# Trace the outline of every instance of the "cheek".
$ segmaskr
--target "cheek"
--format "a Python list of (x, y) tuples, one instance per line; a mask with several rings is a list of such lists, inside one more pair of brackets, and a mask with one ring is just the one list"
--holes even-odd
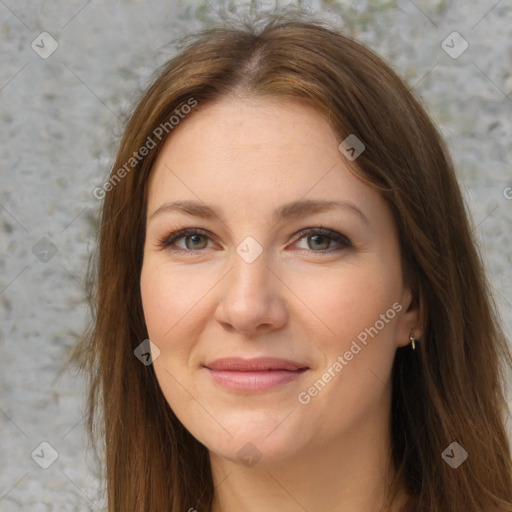
[(156, 376), (170, 406), (178, 413), (191, 399), (191, 395), (200, 396), (195, 386), (195, 382), (190, 378), (196, 370), (197, 362), (194, 358), (197, 343), (213, 313), (212, 306), (208, 299), (208, 294), (219, 280), (219, 271), (208, 268), (179, 268), (150, 254), (142, 268), (140, 284), (143, 309), (149, 339), (160, 349), (160, 356), (153, 362)]
[(148, 332), (149, 338), (160, 346), (160, 342), (163, 332), (171, 328), (171, 320), (168, 314), (168, 308), (175, 305), (170, 303), (173, 299), (172, 294), (169, 293), (169, 286), (168, 279), (162, 278), (157, 269), (149, 264), (144, 264), (142, 269), (140, 282), (142, 303), (144, 315)]
[[(391, 269), (383, 268), (379, 261), (372, 264), (342, 268), (339, 272), (325, 273), (323, 277), (319, 275), (312, 277), (305, 276), (298, 279), (294, 291), (306, 304), (315, 318), (315, 322), (323, 332), (322, 339), (322, 351), (337, 352), (346, 349), (358, 335), (378, 323), (377, 328), (383, 333), (390, 334), (390, 327), (394, 327), (396, 314), (392, 307), (400, 296), (399, 284), (395, 278)], [(384, 326), (380, 315), (385, 315), (385, 319)], [(392, 308), (389, 316), (385, 313)]]
[(393, 269), (386, 268), (379, 259), (359, 267), (345, 268), (336, 275), (332, 272), (327, 279), (315, 280), (315, 287), (309, 279), (302, 279), (297, 295), (308, 298), (306, 302), (318, 318), (314, 323), (320, 327), (314, 337), (317, 353), (321, 355), (319, 366), (308, 382), (302, 397), (303, 402), (311, 399), (312, 409), (320, 416), (326, 414), (325, 421), (329, 423), (329, 412), (339, 420), (362, 415), (377, 402), (381, 400), (391, 373), (396, 346), (396, 328), (400, 305), (397, 300), (400, 296), (400, 284)]
[[(359, 423), (380, 404), (386, 404), (390, 387), (388, 385), (396, 348), (395, 334), (399, 305), (396, 300), (400, 295), (393, 279), (378, 266), (354, 269), (316, 284), (324, 285), (309, 289), (307, 304), (319, 316), (316, 324), (320, 326), (319, 332), (315, 332), (314, 341), (317, 353), (321, 355), (319, 366), (306, 383), (298, 399), (311, 422), (323, 424), (325, 430), (334, 435), (339, 431)], [(309, 284), (303, 281), (303, 287)], [(302, 289), (300, 293), (304, 294), (306, 290)]]
[(197, 394), (190, 386), (188, 378), (189, 358), (193, 345), (193, 340), (198, 337), (201, 326), (198, 315), (201, 315), (202, 302), (200, 300), (208, 288), (207, 284), (193, 277), (189, 271), (187, 275), (150, 257), (143, 264), (140, 283), (143, 310), (149, 339), (160, 349), (160, 356), (154, 360), (154, 368), (158, 382), (169, 404), (176, 414), (181, 416), (191, 400), (190, 390)]
[(182, 371), (187, 367), (189, 348), (186, 339), (182, 336), (184, 328), (194, 329), (193, 324), (186, 323), (192, 318), (190, 302), (194, 298), (189, 296), (190, 286), (186, 287), (178, 272), (166, 272), (163, 265), (153, 265), (149, 262), (143, 266), (140, 285), (143, 310), (149, 339), (160, 349), (160, 356), (154, 360), (154, 367), (157, 378), (167, 399), (173, 394), (169, 392), (169, 388), (173, 388), (173, 379), (169, 376), (174, 375), (179, 378)]
[(208, 283), (189, 272), (185, 274), (178, 269), (154, 262), (149, 258), (148, 262), (143, 264), (140, 283), (143, 310), (149, 337), (156, 342), (164, 345), (169, 343), (175, 331), (179, 330), (182, 324), (187, 322), (201, 306), (200, 299), (208, 291)]

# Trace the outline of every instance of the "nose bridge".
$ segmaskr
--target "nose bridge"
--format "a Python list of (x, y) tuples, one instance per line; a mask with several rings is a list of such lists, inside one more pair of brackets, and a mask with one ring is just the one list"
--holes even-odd
[(273, 275), (269, 268), (269, 262), (268, 253), (254, 240), (244, 240), (237, 248), (232, 260), (233, 270), (231, 278), (230, 287), (238, 296), (238, 300), (246, 300), (266, 298), (271, 294), (269, 275)]
[(255, 240), (246, 240), (237, 247), (232, 257), (232, 269), (227, 279), (217, 311), (217, 320), (245, 333), (263, 328), (275, 328), (283, 323), (286, 317), (286, 310), (276, 282), (275, 276), (270, 267), (270, 262), (267, 254), (260, 245), (256, 245)]

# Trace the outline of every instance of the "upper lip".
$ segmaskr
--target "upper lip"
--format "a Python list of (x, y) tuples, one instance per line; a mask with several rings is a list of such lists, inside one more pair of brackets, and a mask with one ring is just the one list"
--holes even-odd
[(295, 371), (308, 368), (307, 364), (304, 364), (290, 360), (270, 357), (264, 357), (248, 359), (245, 359), (237, 357), (229, 357), (215, 360), (204, 364), (204, 366), (210, 369), (219, 371), (223, 370), (228, 371), (254, 371), (277, 370), (282, 370)]

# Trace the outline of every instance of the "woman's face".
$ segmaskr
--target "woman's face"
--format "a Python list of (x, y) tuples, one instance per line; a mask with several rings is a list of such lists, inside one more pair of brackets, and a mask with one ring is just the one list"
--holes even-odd
[[(389, 208), (379, 193), (348, 172), (348, 160), (338, 148), (340, 142), (323, 117), (314, 110), (297, 102), (253, 99), (228, 99), (206, 106), (179, 125), (166, 142), (154, 166), (149, 184), (147, 226), (141, 282), (142, 301), (149, 337), (161, 352), (153, 361), (157, 378), (169, 405), (186, 428), (213, 453), (238, 463), (249, 463), (250, 457), (266, 462), (301, 453), (377, 428), (387, 432), (390, 404), (390, 376), (396, 347), (407, 344), (418, 319), (409, 288), (403, 282), (397, 231)], [(292, 363), (289, 367), (281, 361), (248, 367), (240, 366), (240, 360), (216, 367), (214, 361), (225, 358), (280, 358)], [(171, 234), (187, 229), (199, 230), (179, 235), (172, 241)], [(335, 206), (319, 206), (317, 202), (339, 203)]]

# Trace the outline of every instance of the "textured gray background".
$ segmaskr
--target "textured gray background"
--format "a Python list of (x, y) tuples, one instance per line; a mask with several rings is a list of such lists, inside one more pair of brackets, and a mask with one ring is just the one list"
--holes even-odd
[[(0, 313), (2, 321), (0, 344), (0, 511), (96, 510), (104, 505), (87, 448), (82, 419), (83, 381), (70, 370), (61, 370), (70, 348), (74, 345), (87, 320), (83, 283), (88, 254), (94, 247), (94, 222), (100, 205), (91, 192), (105, 180), (122, 126), (122, 116), (156, 67), (175, 54), (168, 42), (216, 18), (215, 9), (235, 5), (242, 10), (248, 4), (236, 2), (114, 0), (109, 2), (80, 0), (47, 2), (0, 0), (0, 156), (2, 179), (0, 194)], [(503, 191), (512, 185), (512, 7), (510, 0), (455, 1), (407, 0), (384, 2), (319, 0), (301, 3), (343, 27), (379, 52), (418, 92), (449, 143), (470, 208), (509, 338), (512, 330), (512, 200), (507, 200)], [(30, 456), (43, 440), (51, 444), (59, 458), (47, 469), (42, 469)], [(467, 50), (455, 60), (440, 45), (455, 30), (470, 44)], [(56, 51), (45, 60), (31, 47), (33, 41), (41, 47), (40, 33), (46, 31), (59, 43)], [(36, 449), (34, 459), (49, 461), (49, 449)], [(261, 2), (262, 7), (273, 7), (276, 2)]]

